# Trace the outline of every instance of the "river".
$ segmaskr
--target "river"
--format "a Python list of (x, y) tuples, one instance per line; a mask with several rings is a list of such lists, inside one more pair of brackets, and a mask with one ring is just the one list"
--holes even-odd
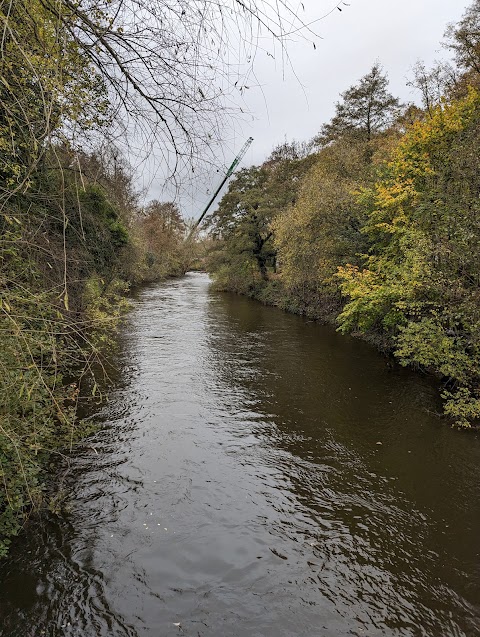
[(410, 636), (451, 637), (480, 635), (480, 435), (451, 430), (439, 416), (436, 383), (406, 369), (393, 369), (368, 344), (337, 334), (334, 330), (241, 297), (211, 292), (206, 274), (192, 274), (139, 291), (121, 333), (116, 363), (117, 376), (109, 401), (96, 416), (103, 428), (78, 450), (65, 479), (68, 512), (59, 516), (44, 514), (31, 521), (0, 567), (0, 635), (4, 637), (339, 637)]

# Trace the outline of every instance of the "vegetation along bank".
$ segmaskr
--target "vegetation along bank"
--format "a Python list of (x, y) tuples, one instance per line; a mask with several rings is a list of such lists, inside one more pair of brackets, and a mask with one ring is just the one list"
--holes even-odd
[(276, 148), (265, 163), (239, 171), (209, 222), (215, 240), (208, 266), (218, 288), (245, 294), (281, 308), (335, 324), (341, 332), (361, 335), (392, 354), (401, 365), (422, 369), (441, 377), (445, 415), (458, 426), (469, 427), (480, 421), (480, 178), (480, 0), (474, 2), (459, 23), (448, 28), (444, 45), (452, 54), (452, 63), (440, 63), (430, 70), (418, 62), (412, 82), (423, 98), (423, 107), (402, 104), (389, 91), (387, 78), (378, 62), (360, 81), (342, 94), (333, 117), (310, 143), (286, 143)]
[[(52, 0), (22, 0), (14, 2), (0, 2), (1, 41), (0, 72), (0, 556), (5, 554), (12, 536), (18, 533), (32, 509), (45, 500), (45, 479), (50, 462), (61, 454), (67, 453), (88, 430), (76, 417), (79, 400), (88, 395), (98, 399), (102, 378), (101, 351), (111, 342), (113, 331), (127, 305), (126, 294), (130, 286), (184, 273), (195, 257), (194, 243), (185, 244), (186, 225), (175, 203), (153, 201), (145, 206), (134, 182), (134, 175), (116, 141), (125, 140), (125, 123), (155, 127), (157, 120), (168, 121), (159, 101), (148, 111), (158, 87), (143, 83), (139, 94), (132, 85), (163, 61), (159, 57), (133, 58), (121, 43), (140, 46), (143, 35), (138, 23), (147, 14), (124, 18), (129, 4), (120, 2), (95, 3)], [(164, 26), (150, 18), (149, 42), (164, 39)], [(121, 15), (128, 24), (122, 28), (114, 21)]]

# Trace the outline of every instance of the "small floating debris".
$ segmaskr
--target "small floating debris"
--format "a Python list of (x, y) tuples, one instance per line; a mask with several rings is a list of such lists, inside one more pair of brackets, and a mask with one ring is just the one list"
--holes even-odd
[(270, 548), (270, 551), (275, 555), (283, 560), (288, 560), (288, 557), (280, 553), (275, 549)]
[(380, 445), (384, 444), (380, 441), (376, 442), (376, 445)]

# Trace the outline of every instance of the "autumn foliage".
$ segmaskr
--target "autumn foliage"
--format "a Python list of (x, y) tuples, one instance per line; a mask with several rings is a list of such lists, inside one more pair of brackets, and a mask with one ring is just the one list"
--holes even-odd
[[(363, 336), (395, 357), (400, 364), (424, 370), (439, 377), (446, 416), (455, 424), (466, 427), (480, 423), (480, 189), (479, 180), (480, 110), (479, 78), (480, 74), (480, 1), (475, 1), (459, 24), (448, 27), (446, 45), (454, 54), (454, 61), (428, 71), (419, 63), (411, 83), (418, 88), (424, 106), (402, 105), (388, 91), (388, 80), (378, 63), (355, 85), (343, 93), (332, 120), (323, 126), (301, 158), (281, 157), (275, 169), (291, 187), (294, 195), (279, 199), (276, 187), (269, 188), (269, 163), (246, 170), (233, 182), (212, 219), (213, 230), (219, 241), (210, 266), (218, 285), (239, 291), (289, 310), (335, 323), (340, 331)], [(264, 261), (259, 262), (256, 235), (263, 237)]]

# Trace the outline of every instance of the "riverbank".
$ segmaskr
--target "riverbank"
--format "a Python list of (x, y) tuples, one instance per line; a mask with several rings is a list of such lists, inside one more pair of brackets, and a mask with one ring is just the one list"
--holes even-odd
[[(342, 304), (340, 298), (317, 298), (316, 302), (301, 302), (300, 298), (288, 293), (279, 277), (264, 281), (259, 281), (243, 289), (230, 289), (226, 286), (212, 283), (214, 289), (220, 292), (228, 292), (249, 298), (264, 305), (278, 308), (285, 312), (303, 317), (321, 324), (330, 326), (339, 332), (338, 317), (342, 310)], [(378, 352), (384, 356), (386, 364), (390, 367), (409, 367), (417, 374), (423, 376), (427, 375), (434, 379), (438, 387), (439, 394), (445, 399), (444, 393), (449, 386), (449, 379), (443, 378), (439, 371), (433, 368), (421, 368), (416, 364), (407, 364), (400, 361), (395, 357), (396, 345), (395, 339), (381, 332), (372, 332), (352, 331), (348, 335), (360, 340), (375, 348)], [(446, 423), (455, 428), (466, 428), (476, 432), (480, 430), (480, 423), (476, 421), (469, 422), (467, 427), (465, 423), (458, 423), (453, 416), (446, 413), (443, 417)]]
[(63, 497), (57, 480), (65, 462), (69, 463), (79, 444), (96, 430), (96, 425), (85, 417), (108, 399), (111, 371), (109, 361), (115, 354), (118, 330), (130, 309), (131, 291), (153, 281), (140, 281), (137, 273), (136, 286), (132, 287), (125, 281), (114, 279), (107, 284), (97, 276), (76, 286), (78, 297), (71, 301), (77, 309), (74, 318), (69, 307), (58, 307), (58, 301), (53, 294), (39, 293), (29, 299), (24, 290), (15, 296), (15, 288), (9, 290), (9, 302), (4, 299), (0, 321), (2, 326), (0, 361), (4, 373), (1, 379), (2, 399), (0, 410), (0, 474), (3, 487), (0, 491), (0, 559), (7, 554), (12, 541), (22, 531), (32, 515), (43, 509), (58, 511)]
[(210, 253), (209, 269), (219, 287), (251, 296), (283, 308), (335, 324), (342, 333), (360, 334), (385, 352), (391, 352), (398, 363), (441, 378), (445, 415), (455, 426), (469, 428), (480, 423), (480, 263), (477, 249), (480, 237), (475, 215), (478, 211), (477, 149), (480, 126), (480, 91), (471, 85), (463, 95), (450, 95), (428, 111), (409, 111), (374, 135), (366, 135), (361, 120), (343, 129), (341, 113), (358, 112), (348, 100), (389, 85), (378, 64), (353, 87), (343, 94), (344, 103), (337, 103), (337, 116), (325, 126), (309, 148), (297, 143), (279, 145), (262, 165), (243, 169), (233, 180), (211, 219), (211, 234), (215, 241)]
[[(325, 296), (304, 300), (288, 291), (283, 284), (281, 278), (277, 277), (266, 281), (259, 281), (243, 289), (232, 289), (222, 284), (217, 284), (213, 278), (212, 287), (217, 291), (229, 292), (252, 299), (265, 305), (279, 308), (283, 311), (292, 314), (338, 329), (338, 317), (342, 310), (343, 305), (340, 297)], [(394, 342), (381, 333), (363, 333), (358, 331), (348, 334), (353, 337), (361, 340), (376, 348), (379, 352), (393, 362)], [(432, 372), (432, 376), (436, 375)]]

